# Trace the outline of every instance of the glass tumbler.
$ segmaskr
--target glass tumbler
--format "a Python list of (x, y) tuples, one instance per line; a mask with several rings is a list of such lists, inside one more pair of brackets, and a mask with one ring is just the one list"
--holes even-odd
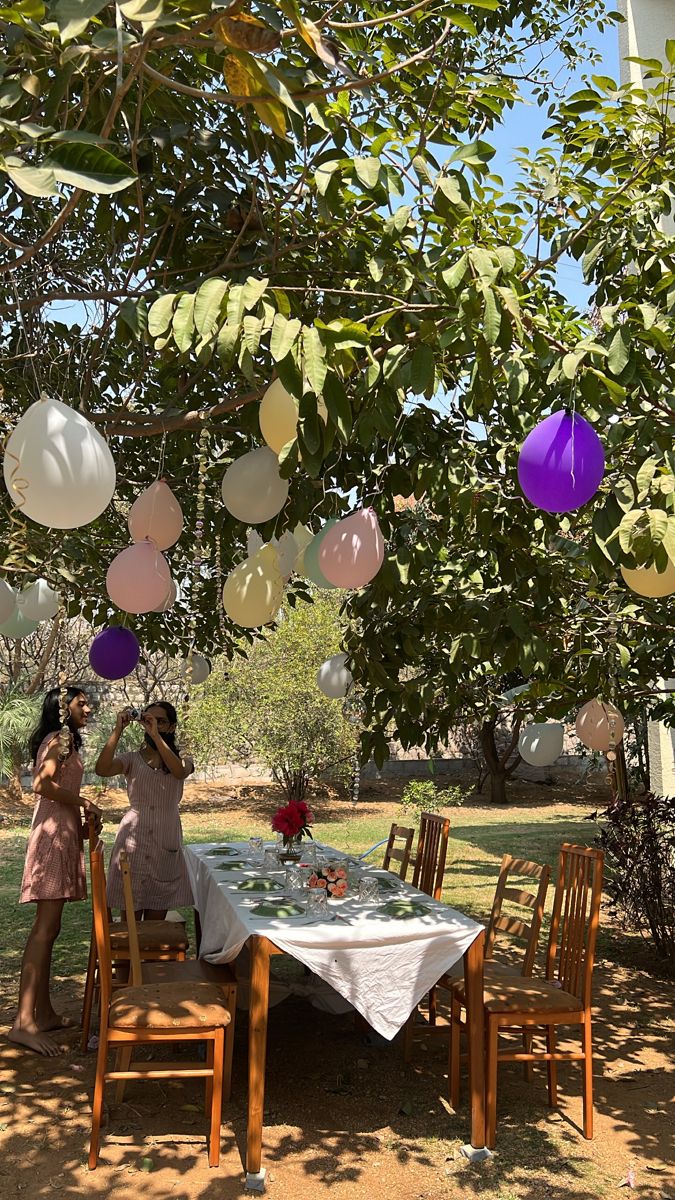
[(264, 858), (264, 841), (262, 837), (251, 837), (248, 841), (248, 856), (252, 863), (261, 864)]
[(379, 898), (379, 889), (377, 879), (368, 876), (364, 876), (359, 880), (358, 891), (358, 896), (360, 901), (369, 902), (377, 902)]
[(285, 878), (285, 885), (286, 889), (295, 894), (302, 893), (304, 882), (301, 869), (298, 864), (291, 864), (286, 867)]
[(307, 914), (321, 916), (327, 914), (327, 893), (325, 888), (320, 888), (316, 887), (308, 889), (306, 897), (307, 907)]
[(264, 852), (263, 865), (270, 870), (278, 869), (279, 865), (279, 860), (276, 848), (268, 848)]

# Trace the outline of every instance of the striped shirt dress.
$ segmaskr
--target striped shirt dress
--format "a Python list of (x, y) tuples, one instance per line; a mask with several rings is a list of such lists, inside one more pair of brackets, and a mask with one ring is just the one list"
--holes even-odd
[(129, 858), (135, 909), (165, 910), (193, 904), (193, 896), (182, 848), (183, 842), (179, 810), (184, 783), (168, 772), (150, 767), (141, 754), (137, 751), (116, 756), (127, 781), (129, 809), (123, 816), (112, 851), (107, 884), (107, 901), (110, 908), (125, 908), (119, 859), (120, 851), (125, 850)]

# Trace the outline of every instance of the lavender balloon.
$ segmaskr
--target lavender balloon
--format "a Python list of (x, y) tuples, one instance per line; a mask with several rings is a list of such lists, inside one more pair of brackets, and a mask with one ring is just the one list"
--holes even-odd
[(96, 635), (89, 649), (89, 659), (91, 667), (102, 678), (113, 680), (124, 678), (136, 667), (140, 656), (140, 645), (132, 631), (121, 626), (112, 626)]
[(528, 435), (521, 449), (518, 462), (518, 479), (523, 492), (532, 505), (545, 511), (559, 513), (571, 511), (583, 505), (593, 497), (603, 477), (605, 462), (603, 446), (593, 427), (577, 413), (558, 411), (546, 418)]

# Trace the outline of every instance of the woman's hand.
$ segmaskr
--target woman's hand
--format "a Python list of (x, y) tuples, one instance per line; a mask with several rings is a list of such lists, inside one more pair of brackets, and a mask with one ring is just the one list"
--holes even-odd
[(120, 736), (127, 727), (133, 720), (130, 708), (126, 708), (117, 713), (115, 731)]
[(151, 714), (143, 716), (142, 723), (148, 736), (156, 743), (160, 735), (157, 722), (157, 718)]
[(94, 819), (96, 835), (99, 835), (102, 829), (103, 823), (103, 819), (102, 810), (96, 804), (89, 800), (85, 799), (82, 804), (84, 814), (85, 824), (90, 818)]

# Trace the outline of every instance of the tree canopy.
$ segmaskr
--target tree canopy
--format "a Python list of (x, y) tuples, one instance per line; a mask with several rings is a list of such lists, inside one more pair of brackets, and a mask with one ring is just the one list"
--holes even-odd
[[(673, 428), (675, 254), (662, 220), (672, 209), (675, 160), (672, 111), (674, 44), (668, 43), (665, 68), (651, 63), (650, 96), (595, 73), (585, 36), (606, 8), (599, 0), (481, 0), (472, 3), (352, 4), (128, 0), (120, 4), (23, 1), (0, 9), (1, 415), (7, 429), (44, 388), (80, 408), (108, 438), (119, 470), (116, 500), (93, 525), (51, 536), (16, 512), (3, 491), (4, 569), (14, 581), (40, 571), (63, 583), (69, 611), (101, 624), (114, 614), (103, 589), (107, 565), (128, 540), (125, 517), (130, 502), (162, 472), (184, 505), (188, 530), (169, 557), (183, 597), (168, 615), (137, 618), (136, 631), (144, 645), (184, 652), (194, 629), (198, 650), (230, 654), (241, 632), (219, 616), (221, 579), (245, 554), (245, 529), (221, 506), (219, 488), (225, 466), (259, 442), (258, 402), (275, 373), (299, 402), (298, 438), (281, 453), (291, 495), (280, 516), (260, 530), (265, 538), (348, 511), (355, 500), (375, 506), (387, 541), (386, 564), (370, 588), (348, 599), (344, 619), (371, 730), (364, 745), (382, 757), (391, 721), (404, 742), (443, 737), (453, 714), (468, 702), (492, 712), (502, 676), (518, 670), (543, 708), (556, 712), (598, 690), (643, 691), (655, 674), (674, 674), (672, 624), (667, 601), (643, 601), (625, 588), (618, 567), (664, 562), (675, 554)], [(515, 479), (518, 446), (541, 417), (564, 404), (583, 412), (603, 437), (609, 469), (594, 501), (563, 519), (531, 508)], [(520, 156), (518, 183), (508, 189), (493, 168), (490, 132), (532, 97), (549, 108), (544, 150)], [(198, 612), (190, 617), (197, 441), (205, 427), (209, 438), (204, 550)], [(590, 295), (583, 312), (566, 299), (555, 269), (566, 256), (581, 262)], [(566, 87), (567, 73), (585, 62), (590, 73), (581, 87)], [(397, 510), (397, 497), (413, 496), (423, 505)], [(292, 594), (307, 599), (307, 586), (296, 578)]]

